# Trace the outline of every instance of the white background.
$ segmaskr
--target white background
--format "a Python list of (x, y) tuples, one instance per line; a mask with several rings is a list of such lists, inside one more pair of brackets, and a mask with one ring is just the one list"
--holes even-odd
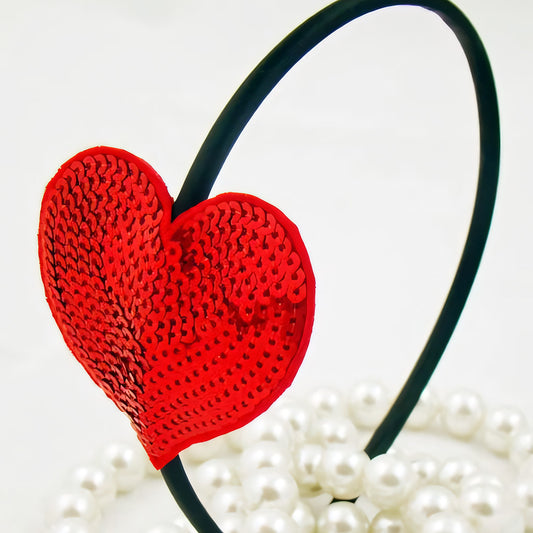
[[(0, 207), (1, 277), (0, 353), (2, 421), (0, 444), (0, 531), (35, 532), (41, 527), (43, 503), (68, 469), (112, 439), (130, 437), (129, 424), (91, 381), (67, 351), (46, 304), (39, 275), (36, 238), (40, 203), (45, 185), (62, 163), (80, 150), (100, 144), (124, 148), (148, 161), (162, 176), (174, 197), (205, 135), (227, 100), (256, 63), (289, 31), (328, 2), (321, 0), (220, 0), (24, 0), (2, 1), (0, 21), (0, 58), (2, 75), (0, 107), (1, 184)], [(250, 123), (225, 165), (213, 192), (240, 191), (260, 196), (282, 209), (298, 225), (309, 251), (317, 279), (316, 326), (308, 353), (293, 386), (296, 392), (324, 383), (346, 388), (361, 378), (378, 377), (394, 391), (406, 377), (432, 327), (453, 276), (467, 230), (475, 189), (478, 144), (475, 100), (466, 62), (452, 32), (434, 15), (419, 8), (389, 8), (346, 26), (307, 56), (279, 85)], [(445, 391), (461, 384), (479, 390), (491, 404), (518, 404), (532, 417), (531, 390), (533, 330), (533, 191), (531, 153), (533, 113), (533, 39), (531, 35), (533, 4), (526, 0), (462, 0), (457, 3), (478, 29), (490, 56), (499, 93), (502, 127), (501, 181), (493, 225), (483, 262), (463, 316), (434, 379), (435, 389)], [(119, 511), (111, 531), (135, 531), (157, 519), (158, 505), (171, 506), (163, 488), (148, 509), (141, 506), (134, 523)]]

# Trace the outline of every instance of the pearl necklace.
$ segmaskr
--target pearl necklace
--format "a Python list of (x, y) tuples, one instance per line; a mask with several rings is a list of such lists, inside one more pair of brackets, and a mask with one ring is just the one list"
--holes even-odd
[[(243, 428), (208, 442), (192, 446), (181, 454), (196, 490), (223, 533), (500, 533), (522, 533), (533, 530), (533, 432), (528, 429), (524, 415), (516, 408), (503, 407), (487, 409), (477, 393), (466, 390), (455, 391), (441, 401), (427, 388), (409, 419), (405, 429), (419, 434), (434, 434), (459, 440), (471, 449), (480, 445), (503, 460), (513, 471), (513, 480), (507, 484), (498, 476), (484, 472), (469, 458), (456, 458), (440, 461), (426, 454), (412, 454), (394, 450), (370, 460), (362, 450), (368, 432), (378, 424), (390, 404), (385, 387), (374, 382), (362, 382), (352, 388), (346, 400), (339, 392), (329, 388), (316, 389), (306, 400), (282, 398), (267, 412)], [(138, 486), (146, 475), (159, 475), (149, 463), (143, 450), (138, 445), (110, 444), (100, 455), (96, 464), (73, 469), (67, 489), (57, 495), (47, 512), (48, 533), (96, 533), (101, 513), (120, 493), (128, 493)], [(182, 513), (175, 521), (149, 529), (146, 533), (195, 533)]]

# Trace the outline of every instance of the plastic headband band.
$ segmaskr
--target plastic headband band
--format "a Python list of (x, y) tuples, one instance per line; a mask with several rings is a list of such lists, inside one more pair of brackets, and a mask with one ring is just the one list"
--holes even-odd
[[(451, 29), (460, 43), (468, 61), (477, 100), (480, 137), (480, 157), (478, 181), (474, 207), (467, 238), (454, 279), (440, 314), (421, 354), (392, 407), (371, 438), (365, 449), (371, 458), (386, 452), (401, 430), (437, 365), (449, 341), (466, 302), (480, 263), (490, 226), (496, 196), (500, 155), (500, 133), (497, 97), (489, 60), (481, 40), (471, 23), (458, 8), (446, 0), (397, 1), (375, 0), (338, 0), (311, 17), (292, 32), (267, 55), (242, 84), (221, 113), (201, 147), (172, 210), (173, 218), (207, 198), (219, 172), (234, 144), (248, 122), (265, 98), (286, 73), (308, 52), (336, 30), (353, 20), (382, 8), (403, 5), (418, 6), (436, 13)], [(162, 468), (162, 474), (174, 497), (195, 528), (201, 533), (222, 533), (218, 527), (202, 505), (189, 482), (179, 456)]]

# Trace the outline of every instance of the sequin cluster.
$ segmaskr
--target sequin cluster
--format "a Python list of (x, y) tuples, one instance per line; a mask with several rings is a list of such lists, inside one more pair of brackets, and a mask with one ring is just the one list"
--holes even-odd
[(48, 185), (42, 204), (39, 238), (41, 269), (47, 300), (68, 346), (93, 379), (130, 419), (156, 468), (160, 468), (190, 444), (207, 439), (244, 425), (267, 408), (292, 381), (306, 350), (311, 331), (314, 309), (314, 279), (307, 253), (296, 227), (279, 210), (255, 197), (231, 192), (202, 202), (170, 222), (171, 199), (160, 177), (144, 161), (118, 149), (99, 148), (86, 151), (67, 162)]

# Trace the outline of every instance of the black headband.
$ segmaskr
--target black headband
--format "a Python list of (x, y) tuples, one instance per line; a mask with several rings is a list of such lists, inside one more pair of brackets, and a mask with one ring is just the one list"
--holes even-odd
[[(352, 20), (382, 8), (403, 5), (418, 6), (436, 13), (449, 27), (458, 39), (467, 58), (476, 93), (480, 136), (480, 157), (478, 181), (474, 207), (469, 230), (457, 271), (437, 321), (411, 373), (390, 410), (364, 449), (371, 458), (386, 452), (404, 425), (442, 356), (462, 312), (479, 266), (489, 230), (496, 196), (500, 155), (500, 131), (497, 98), (492, 72), (484, 46), (473, 26), (461, 11), (447, 0), (394, 1), (380, 0), (338, 0), (320, 11), (295, 29), (266, 56), (246, 79), (230, 100), (214, 124), (199, 151), (172, 209), (173, 218), (207, 198), (222, 166), (237, 139), (250, 119), (266, 97), (287, 72), (308, 52), (332, 33)], [(202, 505), (189, 482), (179, 456), (162, 468), (162, 474), (174, 497), (194, 527), (201, 533), (222, 533)]]

